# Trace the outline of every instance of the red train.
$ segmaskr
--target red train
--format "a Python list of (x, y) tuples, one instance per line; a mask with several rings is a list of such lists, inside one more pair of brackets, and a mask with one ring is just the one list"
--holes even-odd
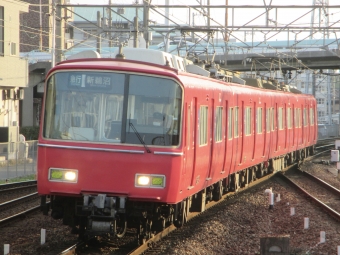
[[(128, 227), (136, 227), (140, 242), (145, 241), (155, 232), (170, 224), (182, 226), (189, 211), (203, 211), (207, 202), (220, 199), (224, 192), (246, 186), (251, 182), (269, 172), (279, 171), (286, 165), (303, 158), (314, 151), (317, 135), (316, 100), (310, 95), (292, 93), (251, 87), (189, 73), (185, 69), (204, 74), (205, 70), (197, 69), (183, 59), (161, 52), (129, 50), (135, 60), (141, 55), (153, 63), (121, 59), (78, 59), (61, 62), (49, 72), (46, 81), (42, 123), (39, 137), (38, 160), (38, 192), (42, 196), (43, 206), (46, 196), (51, 199), (51, 215), (55, 218), (61, 218), (82, 236), (106, 235), (123, 237)], [(152, 60), (153, 52), (157, 56)]]

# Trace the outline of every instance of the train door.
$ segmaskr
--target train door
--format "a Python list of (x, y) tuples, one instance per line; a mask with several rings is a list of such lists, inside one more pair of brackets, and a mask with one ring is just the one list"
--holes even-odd
[(195, 170), (196, 164), (196, 151), (197, 131), (198, 127), (197, 118), (197, 98), (194, 98), (189, 106), (187, 118), (187, 137), (188, 135), (187, 144), (188, 144), (186, 156), (186, 165), (187, 173), (190, 169), (191, 177), (190, 175), (190, 180), (189, 189), (193, 188), (195, 184), (194, 180), (195, 174), (196, 168)]
[(215, 104), (214, 109), (214, 117), (213, 122), (214, 122), (212, 126), (214, 131), (212, 136), (213, 144), (211, 152), (212, 157), (211, 158), (211, 172), (210, 177), (215, 180), (221, 177), (222, 172), (223, 174), (223, 168), (226, 155), (225, 150), (226, 149), (225, 142), (226, 138), (223, 130), (226, 130), (225, 125), (226, 119), (227, 118), (223, 117), (227, 115), (223, 113), (227, 110), (221, 101), (223, 100), (218, 100), (222, 103), (220, 105)]
[(234, 107), (231, 107), (231, 103), (227, 101), (225, 103), (226, 110), (225, 114), (226, 118), (225, 127), (225, 135), (224, 133), (225, 139), (225, 148), (223, 169), (222, 173), (226, 172), (227, 170), (228, 176), (232, 173), (232, 165), (233, 167), (232, 161), (234, 153), (233, 144), (233, 139), (234, 133), (233, 129), (234, 119)]
[(275, 103), (274, 112), (274, 128), (273, 143), (274, 147), (272, 148), (275, 148), (275, 151), (278, 151), (279, 135), (278, 124), (279, 114), (278, 107), (278, 103)]
[(243, 163), (243, 159), (244, 155), (243, 156), (244, 140), (244, 133), (245, 125), (244, 127), (245, 121), (245, 106), (244, 101), (241, 101), (241, 106), (239, 114), (240, 118), (240, 125), (239, 134), (240, 136), (238, 140), (238, 156), (239, 154), (238, 161), (238, 165), (240, 165)]
[(211, 112), (209, 112), (209, 108), (211, 108), (209, 97), (207, 96), (207, 100), (201, 101), (201, 105), (198, 100), (196, 103), (196, 116), (195, 120), (196, 124), (195, 127), (196, 131), (195, 150), (195, 154), (194, 169), (192, 177), (191, 186), (199, 186), (199, 188), (203, 187), (208, 176), (207, 169), (209, 169), (210, 159), (211, 154), (210, 153), (211, 148), (209, 140), (210, 140), (211, 116)]
[(216, 112), (215, 111), (214, 99), (210, 99), (210, 110), (208, 116), (208, 120), (210, 128), (208, 129), (210, 129), (208, 141), (208, 146), (210, 150), (209, 153), (209, 173), (207, 177), (207, 180), (211, 180), (212, 178), (212, 173), (213, 163), (215, 160), (214, 154), (215, 140), (214, 142), (215, 130), (214, 126), (215, 124), (215, 116)]
[(302, 114), (302, 138), (301, 145), (304, 145), (306, 142), (307, 131), (306, 128), (306, 107), (304, 103), (301, 108)]
[(234, 113), (233, 117), (234, 119), (233, 127), (234, 137), (232, 141), (233, 145), (233, 153), (232, 164), (231, 166), (232, 172), (236, 171), (236, 169), (240, 161), (240, 148), (241, 148), (240, 144), (239, 144), (241, 140), (240, 137), (240, 133), (242, 129), (242, 121), (240, 121), (240, 107), (237, 105), (239, 105), (238, 96), (236, 96), (236, 105), (234, 108)]
[(269, 126), (270, 121), (269, 114), (269, 107), (267, 107), (267, 103), (264, 103), (263, 108), (265, 122), (264, 135), (263, 134), (264, 140), (264, 144), (262, 156), (265, 157), (268, 153), (268, 151), (269, 147), (267, 143), (268, 143), (269, 139), (270, 125)]
[(184, 182), (183, 185), (190, 186), (191, 179), (193, 168), (193, 143), (192, 145), (193, 138), (193, 134), (191, 131), (192, 126), (193, 128), (192, 119), (192, 103), (190, 100), (189, 102), (185, 104), (185, 109), (184, 113), (185, 115), (185, 119), (183, 119), (183, 124), (185, 124), (185, 128), (183, 137), (184, 139), (184, 151), (183, 160), (184, 164), (183, 175)]
[[(269, 141), (268, 140), (269, 147), (268, 152), (269, 158), (272, 158), (273, 156), (273, 152), (275, 152), (275, 148), (276, 148), (275, 144), (276, 138), (275, 119), (275, 107), (272, 106), (275, 106), (275, 103), (272, 102), (271, 106), (269, 110), (269, 119), (270, 123), (269, 124), (270, 128)], [(271, 99), (274, 100), (274, 98)]]

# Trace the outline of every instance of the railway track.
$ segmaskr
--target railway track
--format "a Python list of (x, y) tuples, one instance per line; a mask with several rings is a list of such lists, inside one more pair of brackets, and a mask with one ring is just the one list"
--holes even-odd
[(280, 177), (289, 183), (314, 202), (329, 214), (339, 221), (340, 221), (340, 190), (336, 188), (324, 181), (319, 178), (312, 175), (304, 171), (295, 171), (292, 173), (288, 173), (284, 174), (280, 173)]
[(36, 187), (37, 183), (37, 181), (36, 180), (32, 181), (34, 180), (30, 181), (18, 182), (12, 183), (0, 184), (0, 193), (3, 192), (10, 190), (18, 190), (23, 188), (32, 187)]

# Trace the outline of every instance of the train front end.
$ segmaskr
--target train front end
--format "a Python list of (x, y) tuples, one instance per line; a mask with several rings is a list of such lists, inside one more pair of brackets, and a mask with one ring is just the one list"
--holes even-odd
[(159, 74), (166, 73), (174, 73), (160, 67), (156, 75), (151, 72), (147, 74), (136, 71), (124, 71), (124, 66), (131, 68), (131, 63), (117, 64), (119, 70), (99, 70), (105, 68), (81, 68), (75, 63), (62, 64), (50, 73), (46, 82), (42, 124), (39, 140), (38, 157), (38, 192), (44, 197), (50, 197), (53, 218), (63, 218), (63, 222), (70, 225), (83, 236), (108, 234), (120, 237), (124, 234), (129, 223), (137, 227), (140, 238), (145, 238), (157, 224), (163, 227), (166, 222), (173, 220), (172, 215), (173, 209), (171, 205), (178, 202), (178, 187), (180, 180), (179, 170), (182, 164), (180, 136), (183, 89), (174, 76), (167, 77)]

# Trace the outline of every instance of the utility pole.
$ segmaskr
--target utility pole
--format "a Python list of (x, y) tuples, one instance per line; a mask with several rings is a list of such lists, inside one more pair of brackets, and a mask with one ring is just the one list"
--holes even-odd
[(55, 51), (56, 31), (56, 7), (55, 0), (52, 0), (52, 41), (51, 58), (51, 67), (52, 69), (55, 65)]
[(112, 25), (112, 18), (111, 5), (111, 3), (112, 5), (111, 0), (109, 0), (109, 6), (110, 4), (109, 11), (109, 30), (110, 32), (108, 33), (109, 37), (109, 46), (110, 48), (113, 47), (112, 36), (112, 31), (111, 33)]
[(39, 35), (40, 37), (39, 50), (42, 51), (42, 11), (41, 0), (39, 0), (39, 25), (40, 27), (39, 32), (40, 30)]
[(227, 33), (228, 21), (228, 6), (227, 8), (228, 4), (228, 0), (226, 0), (226, 4), (224, 5), (226, 5), (225, 14), (225, 36), (224, 41), (227, 41), (225, 42), (229, 41), (229, 37)]
[[(55, 61), (56, 63), (61, 62), (61, 54), (63, 48), (64, 50), (64, 40), (63, 42), (64, 36), (64, 21), (62, 13), (62, 8), (56, 6), (55, 11), (55, 27), (56, 31), (55, 42)], [(60, 4), (61, 2), (61, 0), (55, 0), (56, 4)]]
[(149, 29), (148, 31), (149, 23), (149, 0), (144, 0), (143, 22), (144, 30), (144, 37), (146, 44), (146, 48), (149, 48), (150, 41), (149, 34)]
[[(135, 29), (134, 36), (134, 48), (138, 48), (138, 29), (139, 31), (138, 24), (138, 9), (136, 6), (136, 14), (134, 18), (134, 31)], [(137, 4), (138, 4), (137, 0), (136, 3)]]
[[(170, 26), (169, 25), (169, 7), (168, 9), (169, 4), (169, 0), (165, 0), (165, 4), (167, 7), (165, 9), (165, 22), (164, 22), (166, 27)], [(165, 43), (164, 48), (166, 49), (163, 51), (168, 52), (169, 50), (169, 48), (170, 32), (169, 30), (166, 34)]]
[(98, 25), (97, 32), (97, 43), (96, 48), (97, 46), (97, 51), (100, 55), (101, 53), (101, 30), (102, 26), (101, 21), (101, 15), (100, 11), (97, 11), (97, 27)]

